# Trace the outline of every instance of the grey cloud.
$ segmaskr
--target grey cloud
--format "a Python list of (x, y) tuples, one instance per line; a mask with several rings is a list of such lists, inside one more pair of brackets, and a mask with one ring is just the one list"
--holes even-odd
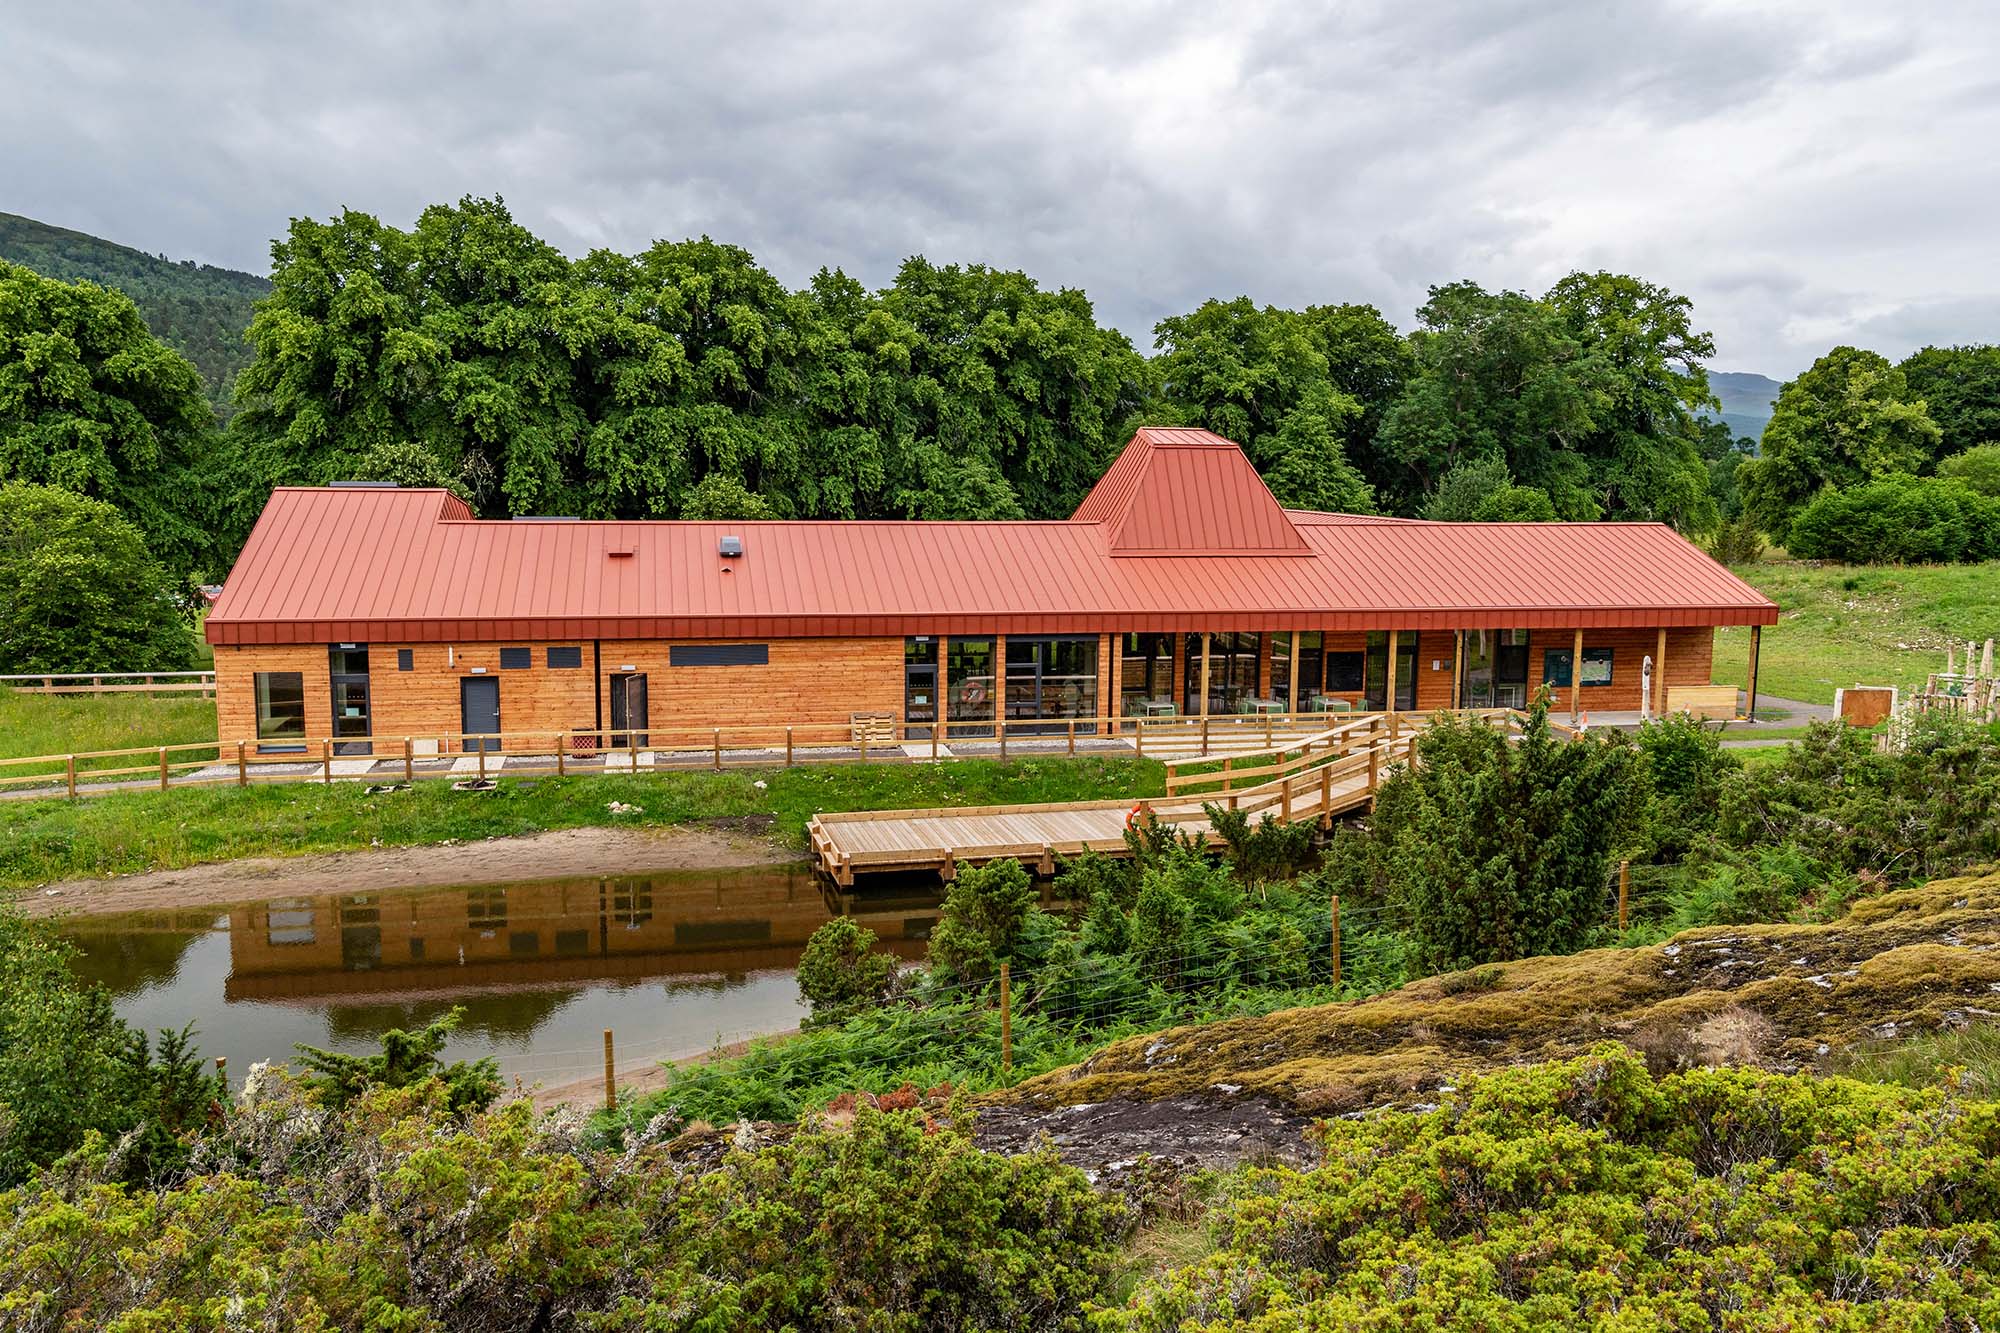
[(424, 205), (470, 193), (504, 195), (522, 221), (572, 253), (704, 233), (745, 246), (791, 284), (826, 264), (881, 284), (908, 254), (1025, 268), (1046, 283), (1085, 288), (1103, 316), (1149, 347), (1153, 321), (1215, 295), (1279, 303), (1368, 300), (1406, 326), (1428, 285), (1461, 277), (1539, 292), (1573, 267), (1616, 266), (1684, 291), (1719, 338), (1718, 364), (1792, 374), (1835, 337), (1986, 337), (2000, 275), (1984, 238), (1997, 189), (1986, 151), (2000, 110), (1990, 77), (2000, 18), (1964, 1), (1906, 15), (1872, 4), (1498, 2), (1204, 5), (1119, 1), (988, 6), (731, 4), (195, 5), (103, 0), (13, 12), (0, 55), (0, 206), (175, 255), (259, 269), (288, 218), (354, 207), (406, 225)]

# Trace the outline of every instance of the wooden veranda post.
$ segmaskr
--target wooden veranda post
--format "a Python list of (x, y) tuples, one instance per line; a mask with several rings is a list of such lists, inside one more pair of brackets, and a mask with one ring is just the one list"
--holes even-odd
[(616, 1091), (613, 1030), (608, 1028), (603, 1030), (603, 1068), (605, 1107), (607, 1111), (616, 1111)]
[(1581, 687), (1583, 643), (1583, 630), (1579, 627), (1574, 633), (1572, 657), (1571, 683), (1570, 687), (1572, 707), (1571, 712), (1571, 722), (1573, 726), (1578, 723), (1580, 716)]
[(1211, 648), (1212, 634), (1205, 631), (1202, 635), (1202, 651), (1200, 681), (1200, 715), (1203, 720), (1203, 749), (1206, 754), (1208, 732), (1206, 723), (1210, 713), (1209, 695), (1211, 680)]
[(1464, 706), (1464, 654), (1465, 642), (1464, 631), (1455, 631), (1453, 637), (1454, 647), (1451, 706), (1455, 709)]
[(1761, 626), (1753, 625), (1751, 629), (1751, 639), (1748, 666), (1746, 717), (1754, 720), (1757, 697), (1758, 676), (1761, 640)]
[(1010, 963), (1002, 960), (999, 971), (999, 996), (1001, 1027), (1001, 1057), (1003, 1073), (1011, 1072), (1011, 1013), (1010, 990)]
[(1385, 694), (1386, 712), (1393, 728), (1397, 710), (1397, 686), (1399, 643), (1399, 630), (1392, 629), (1388, 632)]
[(1301, 632), (1293, 629), (1290, 633), (1288, 647), (1288, 680), (1286, 704), (1286, 713), (1289, 718), (1297, 713)]
[(1342, 960), (1340, 906), (1339, 894), (1331, 894), (1330, 905), (1331, 949), (1331, 969), (1333, 986), (1338, 989), (1342, 979)]
[(1666, 674), (1667, 631), (1664, 626), (1658, 630), (1656, 651), (1654, 659), (1654, 701), (1652, 710), (1654, 717), (1665, 717), (1667, 699)]

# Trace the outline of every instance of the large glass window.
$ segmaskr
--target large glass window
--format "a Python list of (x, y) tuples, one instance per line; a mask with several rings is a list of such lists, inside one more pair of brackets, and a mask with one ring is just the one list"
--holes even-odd
[(277, 743), (258, 747), (262, 750), (303, 748), (306, 732), (303, 674), (299, 672), (255, 672), (253, 683), (258, 741)]
[[(1364, 678), (1365, 704), (1372, 709), (1383, 709), (1386, 705), (1387, 695), (1385, 686), (1388, 669), (1388, 631), (1373, 631), (1368, 634)], [(1396, 698), (1395, 707), (1399, 710), (1410, 710), (1415, 708), (1416, 632), (1408, 631), (1398, 635), (1396, 668), (1395, 672)]]
[(1006, 642), (1006, 716), (1008, 721), (1096, 716), (1097, 642), (1096, 636), (1052, 638), (1010, 636)]
[(1270, 690), (1271, 698), (1281, 704), (1293, 701), (1290, 692), (1292, 673), (1295, 634), (1288, 632), (1277, 632), (1272, 635)]
[[(938, 649), (937, 641), (927, 635), (905, 639), (905, 722), (911, 724), (928, 724), (937, 721)], [(916, 732), (910, 738), (917, 738)]]
[(1460, 706), (1473, 708), (1526, 706), (1528, 659), (1528, 631), (1480, 629), (1459, 632), (1463, 643), (1463, 674), (1460, 691)]
[[(1214, 633), (1210, 637), (1208, 712), (1213, 715), (1242, 712), (1257, 694), (1259, 656), (1262, 636), (1256, 633)], [(1185, 700), (1186, 711), (1191, 715), (1201, 712), (1201, 685), (1202, 635), (1192, 634), (1186, 637), (1187, 666)]]
[[(990, 722), (995, 716), (994, 640), (990, 638), (953, 638), (949, 639), (946, 654), (946, 687), (947, 721), (953, 723)], [(947, 738), (974, 735), (977, 728), (965, 727), (950, 731)]]
[(1120, 687), (1121, 713), (1127, 717), (1172, 710), (1173, 636), (1169, 634), (1129, 634), (1122, 635)]

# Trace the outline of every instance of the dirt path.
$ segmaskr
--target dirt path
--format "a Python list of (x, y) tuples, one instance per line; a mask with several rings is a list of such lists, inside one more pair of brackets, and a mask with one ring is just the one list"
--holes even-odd
[(656, 829), (571, 828), (524, 837), (286, 857), (259, 857), (103, 879), (77, 879), (21, 893), (16, 904), (30, 916), (65, 914), (99, 915), (238, 903), (257, 898), (385, 891), (390, 889), (500, 883), (683, 870), (723, 869), (788, 864), (799, 860), (797, 853), (751, 831), (685, 825)]

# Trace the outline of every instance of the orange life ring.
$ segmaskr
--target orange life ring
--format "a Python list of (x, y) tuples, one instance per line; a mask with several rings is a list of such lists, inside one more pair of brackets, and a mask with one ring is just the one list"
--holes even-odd
[(1136, 829), (1144, 811), (1143, 804), (1135, 804), (1126, 816), (1125, 825), (1127, 829)]

